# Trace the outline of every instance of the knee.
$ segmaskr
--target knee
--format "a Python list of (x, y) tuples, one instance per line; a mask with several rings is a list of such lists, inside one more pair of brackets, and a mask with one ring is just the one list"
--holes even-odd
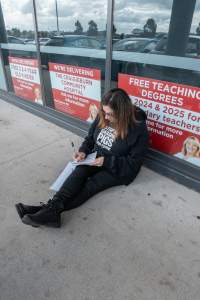
[(86, 183), (86, 186), (89, 193), (92, 194), (97, 193), (97, 192), (102, 190), (103, 187), (102, 186), (101, 182), (97, 180), (97, 179), (93, 177), (89, 177)]
[(77, 165), (73, 172), (72, 175), (73, 173), (73, 177), (79, 177), (77, 178), (82, 177), (83, 177), (87, 176), (88, 170), (87, 166), (83, 165), (79, 165), (78, 167)]

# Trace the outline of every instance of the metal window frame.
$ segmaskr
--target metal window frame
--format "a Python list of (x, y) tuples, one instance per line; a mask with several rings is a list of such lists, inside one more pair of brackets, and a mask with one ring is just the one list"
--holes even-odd
[(3, 80), (5, 87), (5, 91), (8, 92), (8, 83), (6, 74), (5, 67), (3, 59), (3, 55), (1, 47), (0, 48), (0, 58), (3, 74)]
[[(9, 92), (8, 91), (8, 86), (6, 74), (5, 67), (3, 59), (3, 55), (1, 47), (1, 43), (0, 46), (0, 58), (2, 66), (3, 76), (5, 78), (3, 78), (5, 85), (5, 91)], [(0, 13), (3, 19), (3, 13), (1, 4), (1, 0), (0, 3)]]
[(112, 55), (112, 40), (113, 22), (113, 18), (114, 4), (114, 0), (107, 0), (107, 21), (106, 40), (106, 54), (105, 73), (105, 92), (106, 92), (110, 89), (111, 83), (111, 79)]
[(33, 12), (33, 18), (35, 34), (36, 48), (36, 55), (38, 62), (39, 75), (41, 88), (41, 92), (43, 101), (43, 105), (46, 106), (47, 106), (46, 102), (46, 98), (44, 84), (44, 80), (42, 74), (41, 58), (40, 49), (39, 39), (38, 32), (37, 12), (35, 0), (32, 0)]

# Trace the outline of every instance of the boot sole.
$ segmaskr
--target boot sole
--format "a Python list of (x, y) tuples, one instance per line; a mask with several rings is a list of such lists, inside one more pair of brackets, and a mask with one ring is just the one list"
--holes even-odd
[(25, 215), (22, 207), (21, 203), (17, 203), (19, 204), (15, 204), (15, 207), (20, 218), (22, 219), (24, 216)]
[(51, 227), (56, 228), (60, 228), (61, 226), (61, 224), (55, 223), (51, 223), (39, 224), (33, 221), (29, 216), (30, 215), (26, 215), (22, 218), (22, 222), (27, 225), (31, 225), (33, 227), (37, 228), (41, 226)]

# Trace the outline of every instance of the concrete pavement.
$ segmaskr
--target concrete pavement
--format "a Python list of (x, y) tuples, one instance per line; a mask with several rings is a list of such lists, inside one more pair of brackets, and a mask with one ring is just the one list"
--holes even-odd
[(19, 201), (29, 204), (37, 204), (41, 201), (47, 201), (52, 194), (48, 188), (66, 164), (71, 158), (72, 150), (70, 144), (72, 139), (76, 146), (81, 142), (81, 138), (67, 131), (37, 117), (12, 105), (0, 100), (0, 139), (1, 143), (0, 152), (0, 300), (105, 300), (200, 300), (200, 221), (196, 217), (200, 212), (200, 199), (199, 194), (183, 186), (144, 167), (134, 183), (128, 186), (116, 187), (103, 192), (94, 197), (78, 209), (64, 213), (62, 217), (63, 225), (61, 229), (41, 228), (37, 229), (22, 224), (14, 208), (14, 204)]

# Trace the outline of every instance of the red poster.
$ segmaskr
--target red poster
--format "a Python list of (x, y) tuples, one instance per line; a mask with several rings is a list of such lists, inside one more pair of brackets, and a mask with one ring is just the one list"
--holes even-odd
[(9, 55), (9, 62), (14, 90), (16, 95), (21, 97), (25, 99), (42, 105), (43, 103), (41, 95), (41, 91), (40, 82), (39, 76), (38, 63), (36, 59), (29, 59), (14, 57), (10, 57)]
[(169, 82), (124, 74), (119, 74), (118, 81), (118, 86), (126, 90), (135, 105), (141, 107), (146, 112), (148, 119), (147, 123), (150, 134), (150, 139), (151, 147), (163, 152), (174, 155), (198, 166), (200, 166), (200, 88)]
[(51, 82), (55, 108), (60, 111), (74, 116), (87, 121), (92, 122), (95, 118), (97, 114), (100, 102), (101, 96), (101, 81), (100, 83), (101, 75), (100, 70), (68, 65), (63, 64), (49, 63), (49, 67)]

